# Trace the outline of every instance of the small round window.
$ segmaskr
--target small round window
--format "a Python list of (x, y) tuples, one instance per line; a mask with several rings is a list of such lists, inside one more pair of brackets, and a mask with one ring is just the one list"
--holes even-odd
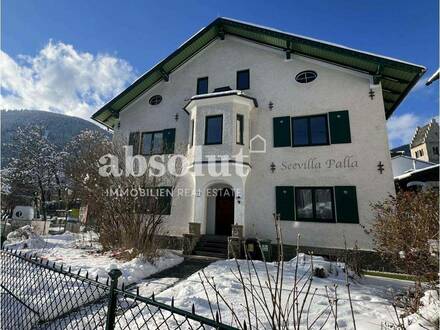
[(308, 83), (313, 81), (317, 78), (317, 74), (315, 71), (307, 70), (308, 71), (303, 71), (297, 74), (295, 78), (296, 81), (300, 83)]
[(149, 100), (149, 104), (152, 105), (158, 105), (162, 100), (162, 96), (160, 95), (156, 95), (152, 96)]

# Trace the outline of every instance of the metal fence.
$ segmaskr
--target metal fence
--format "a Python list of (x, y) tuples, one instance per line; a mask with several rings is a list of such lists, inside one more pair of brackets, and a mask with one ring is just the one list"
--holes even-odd
[(219, 322), (218, 317), (214, 320), (196, 314), (194, 304), (191, 312), (158, 301), (153, 297), (148, 298), (123, 288), (118, 288), (118, 278), (122, 273), (117, 269), (110, 271), (109, 276), (104, 279), (92, 278), (80, 271), (73, 273), (71, 269), (48, 261), (43, 260), (34, 255), (27, 255), (16, 251), (0, 250), (0, 329), (168, 329), (215, 329), (236, 330), (236, 328)]

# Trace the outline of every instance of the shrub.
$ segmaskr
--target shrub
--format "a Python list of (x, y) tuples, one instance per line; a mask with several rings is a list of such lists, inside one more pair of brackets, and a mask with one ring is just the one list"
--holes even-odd
[[(87, 130), (74, 139), (67, 147), (66, 172), (83, 203), (88, 205), (89, 216), (93, 218), (96, 223), (96, 229), (99, 233), (99, 240), (105, 250), (122, 250), (121, 256), (134, 257), (139, 254), (151, 261), (155, 257), (159, 246), (156, 238), (162, 233), (166, 210), (170, 206), (165, 204), (163, 199), (158, 197), (159, 187), (167, 187), (166, 193), (173, 189), (176, 179), (170, 176), (157, 177), (145, 175), (137, 176), (131, 175), (113, 176), (115, 175), (103, 176), (99, 174), (101, 156), (109, 154), (117, 156), (120, 161), (118, 165), (114, 165), (118, 171), (124, 171), (125, 161), (125, 153), (123, 149), (123, 143), (119, 141), (110, 142), (104, 136)], [(141, 194), (141, 190), (148, 191), (153, 193), (148, 196)], [(165, 194), (161, 188), (160, 194)]]
[(439, 223), (439, 195), (437, 191), (429, 190), (430, 191), (412, 192), (406, 191), (397, 193), (395, 197), (391, 196), (382, 202), (374, 203), (373, 208), (376, 214), (376, 220), (373, 226), (372, 231), (376, 249), (384, 259), (388, 261), (396, 268), (409, 274), (416, 275), (419, 281), (424, 277), (435, 277), (439, 267), (438, 258), (438, 254), (432, 252), (432, 241), (438, 241)]

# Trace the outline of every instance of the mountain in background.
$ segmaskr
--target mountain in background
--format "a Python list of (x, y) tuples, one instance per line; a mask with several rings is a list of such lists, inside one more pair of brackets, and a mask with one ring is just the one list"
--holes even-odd
[(398, 155), (404, 155), (410, 157), (411, 157), (410, 145), (409, 144), (405, 144), (398, 147), (396, 147), (390, 150), (391, 154), (392, 157)]
[(11, 158), (15, 156), (13, 145), (13, 137), (17, 127), (24, 127), (34, 123), (45, 127), (48, 140), (61, 149), (75, 136), (84, 130), (91, 130), (104, 132), (110, 135), (110, 133), (89, 121), (79, 118), (46, 111), (32, 110), (0, 110), (1, 122), (1, 168), (6, 167)]

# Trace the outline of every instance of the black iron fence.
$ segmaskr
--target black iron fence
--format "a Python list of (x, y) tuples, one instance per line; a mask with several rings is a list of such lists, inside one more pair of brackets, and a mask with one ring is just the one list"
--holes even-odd
[(87, 273), (79, 271), (75, 273), (69, 268), (39, 258), (31, 255), (15, 251), (0, 250), (0, 329), (168, 329), (215, 329), (236, 330), (236, 328), (219, 322), (217, 316), (215, 320), (196, 315), (194, 305), (191, 312), (157, 301), (154, 296), (149, 298), (140, 296), (138, 292), (132, 292), (123, 288), (118, 288), (118, 279), (122, 272), (116, 269), (111, 271), (105, 280), (98, 278), (90, 278)]

